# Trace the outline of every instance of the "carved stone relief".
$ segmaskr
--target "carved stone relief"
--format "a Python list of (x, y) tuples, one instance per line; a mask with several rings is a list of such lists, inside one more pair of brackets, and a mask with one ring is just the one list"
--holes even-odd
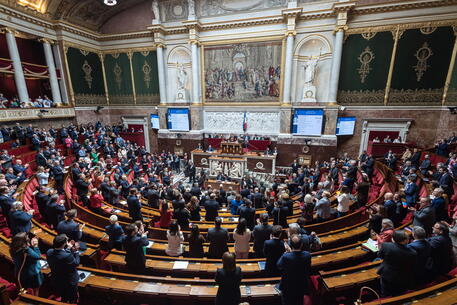
[[(205, 111), (204, 116), (204, 128), (206, 132), (212, 132), (219, 133), (217, 132), (230, 133), (243, 133), (244, 112), (212, 111)], [(276, 134), (280, 132), (280, 116), (279, 112), (246, 112), (247, 129), (246, 132), (250, 134)]]

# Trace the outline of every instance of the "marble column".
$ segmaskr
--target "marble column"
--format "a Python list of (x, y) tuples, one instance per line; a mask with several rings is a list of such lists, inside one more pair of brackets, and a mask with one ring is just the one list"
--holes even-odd
[(11, 60), (12, 60), (14, 71), (14, 75), (16, 87), (19, 99), (22, 102), (29, 102), (29, 97), (26, 84), (21, 61), (14, 34), (10, 31), (6, 31), (6, 36), (7, 44)]
[(167, 99), (166, 80), (165, 70), (164, 66), (164, 62), (163, 45), (158, 45), (157, 48), (157, 59), (159, 82), (160, 99), (160, 103), (162, 104), (166, 103)]
[(293, 53), (294, 39), (294, 35), (290, 32), (287, 37), (286, 44), (285, 66), (284, 73), (284, 82), (283, 99), (283, 103), (288, 105), (291, 101), (291, 89), (292, 67)]
[(54, 60), (51, 44), (46, 40), (42, 41), (45, 55), (46, 63), (48, 67), (50, 83), (53, 102), (59, 105), (62, 103), (62, 102), (58, 80)]
[(329, 95), (328, 102), (333, 103), (337, 103), (337, 97), (339, 78), (341, 63), (343, 46), (344, 36), (344, 28), (338, 28), (335, 35), (334, 46), (334, 51), (332, 61), (330, 79), (329, 91)]
[(198, 47), (197, 42), (192, 42), (191, 44), (192, 58), (192, 103), (196, 104), (200, 102), (199, 85), (199, 60)]

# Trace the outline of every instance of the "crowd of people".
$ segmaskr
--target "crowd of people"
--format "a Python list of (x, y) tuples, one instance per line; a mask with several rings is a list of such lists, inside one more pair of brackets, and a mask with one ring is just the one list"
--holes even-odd
[[(23, 144), (37, 136), (40, 140), (36, 157), (38, 186), (34, 194), (41, 220), (57, 232), (52, 248), (46, 253), (54, 287), (64, 301), (75, 302), (77, 298), (77, 267), (80, 263), (78, 248), (84, 247), (83, 226), (78, 223), (76, 210), (67, 210), (63, 196), (64, 158), (70, 152), (77, 160), (68, 170), (75, 187), (79, 202), (96, 213), (109, 217), (111, 223), (104, 229), (109, 237), (108, 248), (127, 251), (125, 257), (128, 273), (147, 274), (144, 246), (148, 245), (148, 225), (167, 229), (166, 237), (168, 242), (165, 253), (170, 256), (204, 257), (222, 259), (223, 267), (217, 271), (215, 280), (219, 287), (216, 304), (239, 304), (239, 284), (242, 274), (235, 261), (251, 257), (266, 258), (265, 275), (281, 277), (280, 289), (283, 304), (299, 304), (309, 289), (310, 252), (321, 249), (321, 243), (316, 233), (307, 231), (305, 225), (347, 215), (351, 211), (367, 205), (374, 173), (374, 157), (363, 153), (356, 162), (346, 155), (305, 167), (294, 160), (287, 179), (276, 178), (272, 185), (264, 185), (247, 176), (242, 180), (240, 190), (205, 187), (206, 173), (198, 171), (186, 155), (182, 157), (172, 153), (148, 153), (145, 148), (124, 140), (119, 136), (120, 126), (107, 127), (98, 122), (94, 125), (62, 127), (59, 131), (16, 126), (12, 129), (4, 128), (11, 139)], [(385, 193), (385, 202), (369, 207), (371, 238), (377, 242), (379, 258), (383, 259), (379, 271), (383, 296), (398, 295), (414, 285), (421, 285), (447, 273), (454, 264), (457, 253), (457, 216), (450, 217), (446, 205), (453, 193), (452, 180), (449, 164), (456, 161), (452, 154), (447, 166), (438, 164), (437, 169), (429, 165), (424, 173), (434, 188), (433, 195), (420, 197), (416, 181), (423, 174), (413, 156), (404, 160), (399, 170), (395, 167), (404, 186), (398, 193)], [(30, 233), (33, 210), (26, 211), (21, 203), (16, 200), (15, 188), (26, 178), (26, 167), (10, 156), (5, 149), (0, 156), (2, 169), (6, 173), (0, 177), (0, 206), (13, 236), (11, 250), (17, 273), (21, 275), (21, 286), (37, 290), (43, 281), (37, 259), (40, 255), (36, 237)], [(120, 225), (117, 216), (109, 214), (103, 207), (105, 203), (113, 207), (120, 206), (125, 199), (132, 223), (124, 227)], [(160, 211), (160, 217), (152, 223), (143, 223), (142, 204)], [(239, 221), (232, 233), (224, 226), (220, 211), (228, 211)], [(413, 216), (412, 243), (406, 231), (394, 229), (403, 223), (408, 214)], [(201, 233), (197, 222), (203, 220), (215, 223), (206, 234)], [(234, 241), (234, 253), (227, 252), (231, 233)], [(296, 223), (289, 223), (287, 217), (299, 213)], [(337, 204), (333, 207), (329, 198), (336, 191)], [(187, 176), (185, 180), (173, 181), (182, 171)], [(296, 208), (292, 199), (297, 194), (301, 204)], [(190, 250), (184, 251), (183, 244), (186, 234)], [(55, 143), (62, 143), (64, 147), (60, 152)], [(251, 240), (254, 245), (254, 253), (249, 253)], [(209, 243), (208, 251), (204, 252), (204, 243)], [(262, 215), (255, 212), (260, 209), (266, 209)], [(54, 139), (50, 143), (46, 139), (46, 135)]]
[(0, 95), (0, 108), (6, 109), (7, 108), (46, 108), (57, 107), (57, 104), (50, 99), (47, 95), (41, 96), (32, 100), (31, 98), (29, 101), (22, 101), (22, 102), (16, 97), (11, 99), (7, 99), (1, 92)]

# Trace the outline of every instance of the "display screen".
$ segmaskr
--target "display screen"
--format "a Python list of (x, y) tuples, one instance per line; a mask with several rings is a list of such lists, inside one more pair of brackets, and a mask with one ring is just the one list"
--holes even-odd
[(322, 134), (322, 130), (324, 115), (323, 109), (296, 109), (294, 113), (292, 124), (292, 134), (299, 135), (315, 136), (319, 136)]
[(190, 130), (189, 109), (185, 108), (169, 108), (168, 111), (167, 117), (167, 121), (168, 129), (174, 131), (188, 131)]
[(336, 134), (337, 136), (344, 135), (353, 135), (355, 127), (356, 119), (355, 117), (338, 117), (337, 122), (336, 130)]

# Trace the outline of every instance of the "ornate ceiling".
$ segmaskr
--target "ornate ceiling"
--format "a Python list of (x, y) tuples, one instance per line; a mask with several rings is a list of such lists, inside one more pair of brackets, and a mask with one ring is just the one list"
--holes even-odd
[(105, 5), (102, 0), (1, 0), (0, 3), (5, 3), (10, 6), (19, 5), (28, 7), (46, 15), (50, 20), (62, 20), (91, 29), (91, 30), (98, 31), (103, 24), (111, 18), (122, 11), (130, 8), (148, 0), (118, 0), (118, 5), (111, 7)]

